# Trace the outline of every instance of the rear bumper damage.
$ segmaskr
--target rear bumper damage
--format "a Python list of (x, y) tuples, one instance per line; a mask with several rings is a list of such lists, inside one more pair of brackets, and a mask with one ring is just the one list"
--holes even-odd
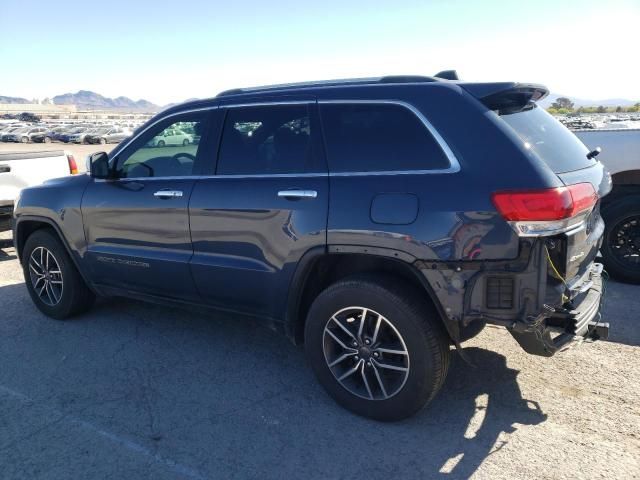
[(428, 280), (441, 307), (441, 311), (447, 331), (455, 344), (464, 341), (467, 332), (480, 322), (505, 327), (527, 353), (548, 357), (585, 340), (607, 339), (609, 325), (601, 322), (601, 308), (603, 297), (603, 280), (602, 265), (593, 262), (587, 265), (582, 276), (570, 285), (564, 285), (549, 274), (549, 261), (544, 240), (522, 240), (519, 257), (508, 261), (441, 263), (431, 262), (417, 262), (417, 266)]
[(603, 294), (602, 264), (593, 263), (591, 267), (587, 281), (588, 288), (562, 308), (545, 307), (544, 311), (537, 317), (527, 322), (515, 322), (508, 330), (524, 350), (532, 355), (551, 356), (557, 352), (568, 348), (585, 340), (608, 339), (609, 324), (601, 322), (601, 309)]

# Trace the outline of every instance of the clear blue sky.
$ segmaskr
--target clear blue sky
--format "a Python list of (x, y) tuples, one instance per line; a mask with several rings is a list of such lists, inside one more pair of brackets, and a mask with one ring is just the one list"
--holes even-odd
[(86, 88), (108, 96), (126, 95), (135, 99), (144, 98), (160, 104), (213, 95), (225, 88), (294, 81), (388, 74), (433, 74), (442, 69), (455, 68), (465, 80), (515, 80), (545, 83), (554, 92), (590, 99), (621, 98), (640, 99), (640, 70), (639, 53), (640, 0), (620, 0), (456, 1), (392, 1), (386, 2), (337, 0), (284, 2), (180, 0), (166, 1), (134, 0), (112, 0), (97, 2), (82, 0), (31, 1), (3, 0), (0, 10), (0, 95), (39, 98)]

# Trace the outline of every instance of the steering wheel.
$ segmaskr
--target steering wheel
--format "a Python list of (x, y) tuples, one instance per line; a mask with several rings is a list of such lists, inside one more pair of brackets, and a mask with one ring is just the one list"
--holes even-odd
[(196, 161), (196, 157), (193, 155), (189, 153), (183, 152), (179, 152), (181, 153), (174, 154), (172, 158), (180, 163), (178, 159), (180, 157), (184, 157), (193, 161), (194, 162)]

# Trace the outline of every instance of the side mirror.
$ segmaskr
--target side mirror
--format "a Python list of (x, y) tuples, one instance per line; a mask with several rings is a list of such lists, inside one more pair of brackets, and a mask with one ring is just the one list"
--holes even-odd
[(91, 177), (101, 179), (105, 179), (110, 178), (111, 174), (109, 164), (109, 158), (107, 152), (97, 152), (87, 156), (86, 163), (87, 161), (87, 169), (90, 173)]

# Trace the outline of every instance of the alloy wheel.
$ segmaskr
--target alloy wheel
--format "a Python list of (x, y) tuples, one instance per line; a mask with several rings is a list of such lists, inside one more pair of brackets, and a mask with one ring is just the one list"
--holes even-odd
[(61, 300), (64, 286), (62, 273), (58, 262), (54, 255), (49, 250), (44, 247), (37, 247), (32, 252), (29, 259), (29, 271), (31, 283), (34, 290), (39, 299), (46, 305), (51, 306), (57, 305)]
[(375, 311), (364, 307), (355, 306), (342, 309), (334, 314), (326, 323), (323, 336), (323, 349), (326, 363), (336, 380), (349, 392), (359, 397), (369, 400), (386, 400), (396, 395), (403, 387), (408, 377), (410, 367), (408, 350), (402, 336), (389, 320)]
[(613, 227), (609, 236), (609, 246), (615, 258), (619, 261), (636, 268), (640, 267), (640, 216), (635, 216), (624, 219)]

